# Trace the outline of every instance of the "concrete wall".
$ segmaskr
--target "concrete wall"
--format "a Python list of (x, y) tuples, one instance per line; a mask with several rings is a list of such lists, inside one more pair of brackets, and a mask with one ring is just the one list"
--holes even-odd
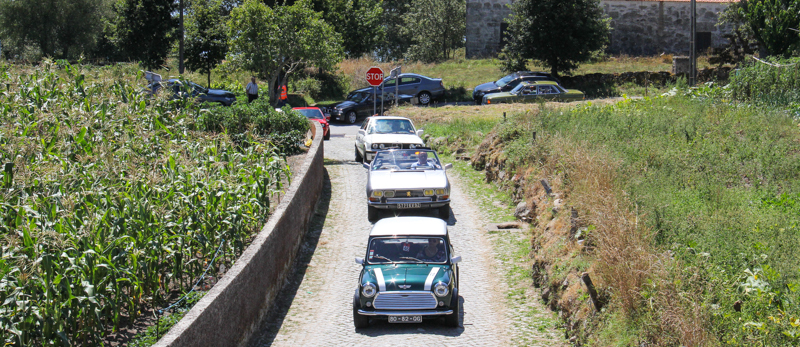
[[(611, 18), (611, 43), (608, 48), (609, 53), (634, 55), (681, 54), (689, 54), (690, 16), (690, 1), (635, 1), (601, 0), (601, 5), (606, 15)], [(495, 57), (501, 48), (500, 43), (501, 38), (500, 28), (504, 18), (508, 17), (511, 12), (507, 5), (513, 0), (467, 0), (466, 37), (466, 58)], [(729, 3), (697, 2), (697, 32), (711, 32), (711, 47), (720, 47), (728, 42), (721, 35), (731, 31), (730, 25), (716, 27), (719, 14), (727, 7)]]
[[(296, 254), (321, 194), (323, 186), (323, 136), (316, 136), (298, 173), (267, 223), (229, 271), (223, 277), (155, 346), (220, 346), (239, 346), (244, 344), (251, 335), (271, 306), (293, 264)], [(311, 121), (314, 133), (323, 133), (319, 123)]]

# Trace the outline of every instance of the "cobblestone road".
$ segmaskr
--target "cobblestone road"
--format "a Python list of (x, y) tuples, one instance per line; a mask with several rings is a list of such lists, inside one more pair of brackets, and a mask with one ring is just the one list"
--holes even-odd
[[(480, 212), (465, 195), (463, 185), (457, 179), (452, 182), (451, 201), (452, 213), (448, 224), (456, 255), (462, 255), (460, 286), (462, 328), (450, 328), (440, 324), (392, 324), (375, 322), (367, 329), (354, 330), (352, 319), (352, 299), (360, 269), (353, 259), (364, 256), (366, 242), (371, 225), (368, 221), (365, 199), (366, 169), (354, 161), (353, 145), (355, 137), (339, 135), (325, 142), (327, 179), (325, 191), (311, 231), (307, 235), (293, 272), (273, 309), (249, 343), (250, 346), (362, 346), (375, 344), (413, 346), (508, 346), (515, 335), (510, 321), (515, 315), (506, 308), (503, 276), (492, 254), (492, 248), (483, 231), (485, 227), (480, 218)], [(417, 215), (436, 216), (433, 212), (422, 212)]]

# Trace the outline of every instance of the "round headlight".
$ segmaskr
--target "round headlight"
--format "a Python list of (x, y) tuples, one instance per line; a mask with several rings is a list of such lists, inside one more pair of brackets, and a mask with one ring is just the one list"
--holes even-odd
[(379, 147), (378, 146), (377, 144), (372, 144), (371, 148), (375, 149)]
[(430, 196), (434, 195), (434, 190), (432, 189), (425, 189), (423, 192), (424, 195), (426, 196)]
[(362, 295), (368, 298), (374, 297), (377, 291), (377, 290), (374, 284), (370, 283), (365, 283), (362, 287)]
[(441, 282), (440, 282), (435, 285), (434, 290), (435, 295), (441, 297), (446, 296), (449, 292), (448, 286), (445, 284)]
[(380, 144), (379, 147), (380, 149), (384, 149), (385, 148), (384, 144)]
[(372, 196), (379, 197), (383, 196), (383, 192), (378, 190), (376, 190), (372, 192)]
[(410, 144), (409, 147), (410, 149), (414, 149), (418, 146), (415, 144)]

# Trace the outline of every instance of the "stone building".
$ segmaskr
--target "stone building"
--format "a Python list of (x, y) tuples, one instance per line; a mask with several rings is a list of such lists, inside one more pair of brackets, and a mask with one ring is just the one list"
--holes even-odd
[[(611, 18), (611, 29), (608, 52), (612, 54), (623, 54), (640, 56), (655, 55), (662, 53), (673, 54), (689, 54), (690, 18), (690, 0), (657, 1), (639, 0), (600, 0), (605, 14)], [(512, 13), (508, 5), (512, 0), (467, 0), (466, 56), (470, 58), (493, 57), (502, 49), (508, 24), (503, 21)], [(710, 47), (718, 47), (728, 43), (723, 35), (731, 30), (730, 25), (717, 26), (719, 14), (730, 4), (730, 0), (696, 0), (697, 14), (697, 50), (702, 53)]]

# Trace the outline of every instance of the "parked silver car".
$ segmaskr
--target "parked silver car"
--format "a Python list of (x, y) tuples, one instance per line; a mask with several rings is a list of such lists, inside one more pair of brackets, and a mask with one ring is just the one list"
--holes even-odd
[(383, 84), (377, 88), (380, 94), (381, 88), (384, 88), (384, 93), (395, 93), (396, 88), (398, 94), (406, 94), (418, 97), (419, 104), (426, 105), (444, 95), (445, 89), (441, 78), (434, 78), (412, 73), (403, 73), (398, 75), (399, 85), (396, 78), (388, 78), (384, 79)]
[(393, 149), (379, 151), (371, 164), (364, 164), (369, 170), (366, 191), (368, 203), (368, 219), (371, 221), (378, 220), (378, 209), (390, 209), (394, 210), (407, 209), (437, 209), (439, 217), (445, 220), (449, 220), (450, 184), (445, 171), (453, 166), (450, 164), (442, 164), (435, 151), (428, 149)]

